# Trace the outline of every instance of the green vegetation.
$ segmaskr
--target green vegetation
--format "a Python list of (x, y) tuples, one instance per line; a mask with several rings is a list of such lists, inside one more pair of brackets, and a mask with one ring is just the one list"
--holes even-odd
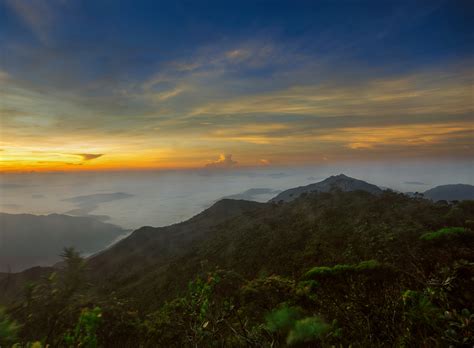
[[(9, 302), (6, 313), (0, 315), (0, 338), (3, 345), (63, 347), (307, 347), (415, 347), (470, 346), (474, 344), (473, 316), (474, 260), (474, 239), (442, 237), (443, 243), (426, 243), (425, 231), (450, 231), (456, 235), (470, 234), (474, 213), (474, 202), (441, 205), (392, 193), (375, 196), (362, 192), (333, 192), (305, 196), (290, 203), (258, 205), (255, 211), (246, 211), (211, 225), (212, 211), (158, 235), (156, 245), (151, 232), (141, 232), (89, 262), (85, 262), (76, 251), (67, 248), (63, 254), (64, 268), (27, 287), (23, 296)], [(202, 228), (190, 247), (180, 244), (179, 251), (171, 249), (171, 232), (192, 230)], [(145, 243), (141, 262), (135, 261), (137, 247)], [(117, 268), (124, 259), (130, 267)], [(221, 217), (223, 209), (214, 213)]]
[(308, 342), (321, 342), (331, 335), (338, 335), (339, 331), (336, 327), (336, 322), (331, 325), (327, 324), (323, 319), (318, 316), (314, 316), (302, 318), (304, 311), (300, 308), (290, 307), (284, 306), (273, 311), (266, 315), (266, 327), (270, 332), (279, 334), (286, 338), (286, 343), (289, 345), (293, 345)]
[(282, 331), (289, 331), (293, 327), (295, 323), (301, 316), (301, 310), (297, 308), (289, 307), (285, 306), (275, 310), (266, 315), (266, 326), (269, 330), (273, 332)]
[(316, 279), (322, 277), (343, 275), (349, 273), (360, 272), (364, 272), (383, 269), (385, 268), (381, 263), (376, 260), (369, 260), (367, 261), (363, 261), (358, 264), (354, 265), (336, 265), (332, 267), (325, 267), (327, 266), (319, 267), (315, 267), (306, 273), (304, 277), (308, 279)]
[(0, 308), (0, 347), (7, 346), (13, 344), (17, 339), (17, 334), (19, 330), (18, 324), (10, 319), (8, 315), (5, 313), (4, 309)]
[(445, 227), (433, 232), (426, 233), (420, 236), (420, 239), (423, 240), (429, 241), (433, 240), (437, 240), (443, 238), (455, 237), (464, 234), (468, 233), (468, 232), (465, 228), (461, 227)]
[(294, 327), (290, 331), (287, 337), (286, 341), (289, 345), (293, 345), (298, 343), (307, 342), (313, 342), (323, 340), (325, 335), (331, 330), (331, 327), (327, 324), (319, 317), (308, 317), (295, 322)]
[(81, 347), (94, 348), (98, 346), (96, 334), (97, 329), (100, 323), (101, 313), (100, 307), (96, 307), (92, 309), (86, 308), (82, 310), (77, 323), (75, 327), (72, 331), (66, 332), (64, 337), (64, 341), (67, 346), (76, 347)]

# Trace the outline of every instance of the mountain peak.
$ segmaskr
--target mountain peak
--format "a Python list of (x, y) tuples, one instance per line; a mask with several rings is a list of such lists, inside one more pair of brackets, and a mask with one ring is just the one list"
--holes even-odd
[(324, 180), (323, 181), (323, 182), (328, 181), (333, 181), (346, 180), (353, 181), (358, 179), (353, 178), (341, 173), (342, 174), (334, 175), (333, 175), (329, 177)]
[(352, 179), (356, 180), (355, 179), (346, 175), (342, 173), (341, 174), (335, 175), (334, 175), (328, 178), (343, 178), (348, 179)]
[(374, 194), (378, 194), (383, 191), (377, 186), (358, 179), (353, 178), (341, 173), (342, 174), (331, 176), (320, 182), (287, 190), (282, 192), (270, 201), (277, 202), (282, 200), (287, 202), (296, 199), (303, 193), (320, 192), (328, 192), (335, 189), (338, 189), (342, 191), (357, 191), (359, 190), (368, 192)]

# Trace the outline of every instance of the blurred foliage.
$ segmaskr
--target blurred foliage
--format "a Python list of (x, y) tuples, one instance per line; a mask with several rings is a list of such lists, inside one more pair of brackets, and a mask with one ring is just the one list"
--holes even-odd
[(67, 346), (74, 347), (96, 348), (98, 345), (96, 334), (97, 329), (100, 323), (100, 320), (102, 315), (100, 307), (96, 307), (92, 309), (85, 308), (82, 310), (77, 323), (74, 329), (67, 332), (64, 336), (64, 341)]
[(4, 309), (0, 307), (0, 347), (6, 346), (10, 345), (16, 341), (19, 328), (18, 324), (14, 321), (10, 319), (10, 317), (6, 314)]
[(287, 337), (286, 341), (289, 345), (293, 345), (298, 343), (319, 341), (323, 341), (326, 334), (331, 330), (331, 326), (326, 323), (320, 318), (315, 316), (306, 318), (296, 321), (293, 327), (290, 331)]

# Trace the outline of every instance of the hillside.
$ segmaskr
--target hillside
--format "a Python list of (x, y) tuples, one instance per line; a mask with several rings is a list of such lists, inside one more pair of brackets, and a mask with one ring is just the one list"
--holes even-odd
[[(428, 201), (411, 199), (402, 194), (388, 193), (373, 195), (367, 192), (340, 192), (316, 193), (283, 204), (271, 203), (265, 204), (243, 201), (223, 200), (188, 221), (167, 227), (157, 228), (144, 227), (136, 231), (129, 237), (89, 261), (92, 273), (105, 293), (112, 289), (132, 297), (139, 292), (145, 307), (158, 306), (172, 294), (184, 289), (189, 279), (203, 270), (203, 261), (209, 270), (215, 267), (230, 269), (250, 278), (265, 274), (299, 275), (305, 269), (317, 264), (351, 263), (376, 256), (391, 262), (404, 262), (404, 252), (400, 251), (401, 241), (415, 241), (418, 235), (429, 230), (436, 230), (446, 225), (451, 208), (434, 205)], [(473, 215), (467, 215), (449, 224), (462, 224)], [(149, 296), (143, 296), (150, 290)]]
[(423, 195), (426, 198), (435, 201), (445, 200), (446, 201), (455, 201), (470, 200), (474, 200), (474, 186), (465, 184), (453, 184), (449, 185), (444, 185), (438, 186), (424, 192)]
[(120, 281), (128, 277), (136, 279), (138, 273), (146, 272), (147, 268), (159, 268), (166, 264), (172, 259), (185, 254), (207, 238), (213, 227), (230, 218), (253, 211), (257, 211), (263, 204), (255, 202), (239, 200), (223, 199), (199, 214), (186, 221), (169, 226), (156, 228), (150, 227), (143, 227), (135, 231), (127, 238), (119, 242), (107, 250), (91, 258), (88, 262), (90, 268), (94, 270), (91, 275), (107, 282)]
[[(161, 228), (143, 227), (112, 247), (86, 261), (83, 269), (74, 253), (69, 253), (65, 269), (56, 276), (35, 288), (31, 305), (11, 306), (11, 315), (25, 325), (21, 335), (26, 340), (33, 340), (50, 330), (48, 342), (61, 342), (63, 330), (68, 330), (84, 308), (101, 308), (103, 321), (96, 337), (105, 346), (136, 346), (138, 341), (144, 347), (218, 346), (285, 346), (291, 342), (305, 342), (310, 346), (385, 346), (389, 344), (412, 346), (447, 345), (472, 340), (472, 329), (457, 325), (452, 334), (445, 333), (453, 325), (464, 322), (463, 316), (473, 308), (472, 288), (474, 253), (474, 203), (468, 201), (447, 206), (389, 191), (370, 193), (362, 190), (348, 191), (334, 189), (329, 192), (313, 192), (289, 201), (262, 203), (225, 199), (185, 222)], [(54, 318), (54, 327), (48, 324)]]
[(14, 214), (0, 213), (0, 271), (7, 272), (17, 272), (33, 266), (45, 266), (52, 265), (60, 260), (59, 254), (65, 246), (73, 246), (84, 253), (89, 254), (99, 251), (127, 232), (118, 226), (99, 221), (89, 217), (74, 217), (66, 215), (54, 214), (46, 215)]
[(21, 272), (13, 273), (0, 273), (0, 304), (7, 304), (12, 299), (17, 298), (22, 295), (22, 293), (27, 285), (27, 284), (41, 281), (45, 277), (52, 273), (55, 270), (51, 267), (41, 267), (37, 266), (35, 267), (29, 268)]
[(379, 194), (383, 191), (375, 185), (367, 183), (367, 182), (349, 177), (343, 174), (332, 176), (320, 182), (294, 188), (282, 192), (270, 200), (274, 202), (284, 201), (286, 202), (294, 200), (304, 193), (321, 192), (329, 192), (336, 189), (344, 192), (355, 191), (365, 191), (374, 194)]

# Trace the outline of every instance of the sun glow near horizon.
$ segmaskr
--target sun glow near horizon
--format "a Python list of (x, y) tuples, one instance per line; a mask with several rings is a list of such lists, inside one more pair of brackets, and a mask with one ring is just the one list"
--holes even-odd
[[(0, 172), (141, 169), (203, 168), (215, 162), (221, 167), (304, 165), (352, 160), (461, 158), (473, 160), (473, 87), (472, 46), (466, 46), (466, 31), (444, 24), (443, 11), (459, 11), (445, 4), (409, 6), (415, 18), (402, 18), (382, 7), (370, 5), (372, 11), (379, 11), (379, 22), (367, 21), (367, 11), (352, 7), (353, 19), (363, 31), (348, 30), (344, 21), (337, 24), (323, 20), (326, 16), (338, 18), (340, 8), (329, 6), (322, 21), (306, 21), (297, 16), (267, 17), (251, 35), (243, 29), (238, 30), (217, 19), (208, 28), (189, 23), (193, 31), (186, 30), (178, 23), (170, 23), (186, 48), (162, 35), (162, 30), (145, 21), (125, 32), (115, 44), (109, 44), (108, 27), (91, 17), (90, 23), (78, 22), (75, 13), (85, 10), (73, 4), (45, 3), (41, 6), (18, 6), (8, 1), (3, 5), (8, 18), (2, 43), (10, 54), (0, 64)], [(99, 37), (70, 36), (69, 30), (83, 31), (87, 23)], [(296, 28), (302, 26), (297, 38), (287, 32), (267, 31), (269, 27)], [(254, 17), (241, 13), (243, 22), (254, 23)], [(220, 158), (221, 154), (232, 154), (230, 162)], [(442, 35), (452, 40), (439, 41), (436, 35)], [(72, 39), (76, 48), (66, 47)], [(215, 32), (221, 32), (227, 37), (214, 36)], [(434, 37), (424, 35), (428, 28)], [(412, 29), (404, 32), (404, 24)], [(399, 11), (407, 10), (402, 3)]]

